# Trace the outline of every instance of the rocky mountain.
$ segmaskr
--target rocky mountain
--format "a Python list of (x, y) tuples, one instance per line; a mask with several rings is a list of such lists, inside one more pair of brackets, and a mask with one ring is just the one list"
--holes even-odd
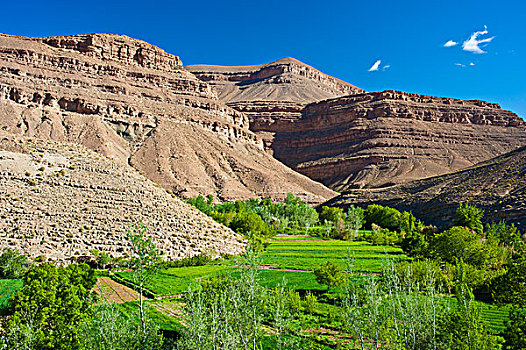
[(243, 238), (172, 195), (127, 165), (120, 165), (93, 151), (75, 143), (63, 143), (23, 137), (0, 131), (0, 245), (18, 249), (28, 256), (35, 257), (42, 255), (56, 261), (64, 261), (72, 257), (91, 255), (90, 250), (95, 249), (108, 252), (114, 257), (128, 253), (129, 245), (126, 235), (130, 225), (141, 221), (148, 226), (148, 233), (168, 259), (176, 259), (211, 250), (216, 252), (233, 254), (241, 252), (244, 248)]
[(342, 96), (365, 92), (365, 91), (341, 80), (325, 74), (316, 69), (293, 58), (288, 57), (267, 64), (250, 66), (226, 66), (196, 65), (186, 66), (185, 68), (203, 81), (207, 82), (217, 90), (220, 99), (235, 110), (240, 111), (249, 117), (250, 123), (250, 129), (263, 139), (266, 149), (272, 154), (273, 149), (272, 145), (276, 131), (273, 127), (275, 122), (284, 121), (292, 122), (301, 117), (301, 112), (307, 104), (314, 102)]
[[(263, 139), (266, 147), (276, 158), (297, 171), (340, 192), (350, 188), (381, 187), (446, 173), (464, 168), (507, 152), (526, 144), (526, 124), (521, 118), (495, 104), (482, 101), (466, 101), (391, 91), (367, 93), (351, 85), (346, 85), (292, 59), (285, 59), (267, 65), (244, 67), (191, 66), (186, 68), (218, 89), (219, 95), (230, 107), (247, 115), (250, 120), (250, 129)], [(305, 67), (304, 71), (317, 73), (308, 74), (299, 69), (285, 69), (288, 79), (283, 79), (276, 67)], [(331, 95), (318, 92), (330, 91)], [(346, 89), (333, 89), (337, 86)], [(304, 92), (311, 89), (313, 93)]]
[(229, 66), (195, 65), (186, 66), (185, 68), (203, 81), (207, 82), (216, 89), (221, 100), (228, 102), (263, 101), (310, 102), (323, 100), (340, 96), (363, 92), (364, 90), (338, 79), (325, 74), (316, 69), (293, 58), (288, 57), (267, 64), (250, 66)]
[(334, 192), (289, 169), (264, 152), (261, 139), (249, 130), (249, 120), (244, 114), (229, 107), (219, 100), (214, 89), (184, 69), (180, 59), (150, 44), (121, 35), (94, 34), (59, 37), (31, 38), (0, 35), (0, 128), (11, 133), (46, 139), (79, 143), (112, 159), (119, 164), (130, 164), (155, 182), (181, 196), (194, 196), (198, 194), (213, 194), (222, 201), (253, 197), (270, 197), (281, 200), (289, 191), (313, 203), (322, 201), (333, 196)]
[(463, 170), (447, 174), (380, 189), (361, 189), (350, 190), (329, 201), (329, 205), (347, 207), (351, 204), (365, 206), (372, 203), (376, 203), (393, 207), (403, 210), (411, 210), (415, 216), (422, 219), (427, 223), (436, 225), (441, 228), (449, 226), (454, 218), (456, 209), (459, 203), (467, 202), (485, 210), (485, 222), (504, 220), (510, 223), (516, 223), (522, 232), (526, 234), (526, 146)]

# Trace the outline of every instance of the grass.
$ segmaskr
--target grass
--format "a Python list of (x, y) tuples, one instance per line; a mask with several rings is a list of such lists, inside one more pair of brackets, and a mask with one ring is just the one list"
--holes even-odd
[[(365, 274), (381, 272), (385, 259), (403, 260), (408, 258), (399, 247), (385, 246), (374, 246), (367, 242), (334, 241), (311, 237), (280, 236), (275, 238), (260, 258), (260, 263), (278, 269), (303, 270), (313, 270), (325, 261), (331, 260), (345, 266), (344, 261), (349, 255), (354, 259), (355, 271)], [(197, 284), (199, 280), (212, 277), (226, 272), (229, 266), (235, 265), (235, 261), (227, 261), (220, 265), (214, 264), (192, 267), (168, 268), (160, 271), (154, 275), (147, 288), (160, 295), (166, 296), (182, 294), (187, 291), (189, 286)], [(274, 288), (286, 281), (286, 287), (301, 292), (310, 291), (319, 294), (326, 292), (326, 287), (317, 283), (313, 273), (298, 271), (284, 271), (268, 269), (262, 269), (259, 275), (261, 285), (268, 288)], [(504, 328), (504, 322), (508, 316), (508, 308), (501, 308), (480, 302), (483, 319), (488, 322), (491, 331), (497, 333)], [(173, 323), (175, 319), (162, 315), (168, 319), (162, 319), (159, 315), (159, 322), (168, 326)], [(119, 276), (128, 280), (132, 280), (131, 272), (120, 272)], [(449, 298), (452, 307), (457, 301), (453, 298)], [(352, 278), (364, 280), (364, 276), (358, 275)], [(231, 274), (235, 277), (239, 275), (234, 269)], [(131, 308), (132, 303), (124, 303), (130, 306), (121, 306)], [(336, 288), (333, 292), (339, 293), (340, 289)], [(293, 242), (298, 240), (302, 242)]]
[[(172, 331), (180, 330), (181, 327), (179, 322), (177, 322), (175, 318), (164, 314), (156, 309), (155, 308), (152, 302), (145, 302), (148, 315), (161, 329)], [(115, 304), (118, 310), (127, 318), (132, 318), (136, 323), (140, 322), (139, 313), (139, 307), (138, 302), (125, 302), (127, 303)]]
[(0, 308), (5, 308), (3, 307), (7, 306), (9, 300), (12, 295), (22, 287), (22, 281), (17, 279), (1, 279), (0, 282)]
[[(206, 265), (202, 266), (172, 268), (164, 269), (153, 275), (146, 288), (159, 295), (164, 296), (177, 295), (186, 292), (190, 286), (195, 285), (199, 279), (212, 277), (225, 271), (227, 267), (224, 265)], [(133, 280), (132, 272), (117, 272), (118, 276), (132, 282)]]
[(288, 237), (275, 237), (279, 242), (271, 243), (266, 251), (262, 256), (262, 264), (284, 269), (313, 270), (319, 266), (327, 260), (332, 260), (344, 267), (345, 265), (345, 259), (349, 256), (353, 257), (356, 271), (363, 272), (380, 272), (382, 267), (382, 260), (387, 259), (409, 259), (403, 253), (400, 248), (388, 246), (374, 246), (367, 242), (330, 241), (326, 241), (319, 239), (314, 239), (304, 242), (287, 242)]

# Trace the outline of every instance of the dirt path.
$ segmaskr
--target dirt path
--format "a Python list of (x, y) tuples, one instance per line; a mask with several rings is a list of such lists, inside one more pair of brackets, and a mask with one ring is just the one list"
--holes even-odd
[(139, 294), (132, 289), (116, 282), (108, 277), (101, 277), (97, 279), (96, 285), (93, 290), (98, 294), (103, 296), (103, 298), (110, 302), (122, 303), (130, 301), (135, 301), (139, 300)]

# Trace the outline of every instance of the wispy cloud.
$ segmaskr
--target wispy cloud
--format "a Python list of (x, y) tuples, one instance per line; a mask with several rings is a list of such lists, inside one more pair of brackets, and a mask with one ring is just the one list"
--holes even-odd
[(479, 45), (484, 43), (488, 43), (492, 41), (494, 38), (494, 36), (492, 37), (482, 39), (478, 39), (479, 36), (483, 36), (488, 34), (487, 26), (484, 26), (484, 30), (480, 31), (474, 32), (468, 40), (464, 41), (462, 48), (466, 51), (475, 53), (479, 54), (486, 53), (486, 51), (482, 50)]
[(390, 65), (384, 65), (382, 69), (383, 70), (385, 71), (386, 70), (390, 68), (392, 66)]
[(378, 71), (379, 69), (380, 63), (381, 65), (381, 60), (377, 60), (369, 69), (368, 71), (370, 72), (374, 71)]
[(447, 47), (452, 47), (458, 45), (458, 42), (452, 41), (454, 40), (450, 40), (448, 41), (442, 46)]
[(459, 63), (455, 63), (456, 66), (463, 67), (467, 67), (463, 64)]

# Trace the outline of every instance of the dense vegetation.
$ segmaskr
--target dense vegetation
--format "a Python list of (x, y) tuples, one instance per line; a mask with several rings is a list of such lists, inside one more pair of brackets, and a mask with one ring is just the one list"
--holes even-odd
[[(345, 212), (338, 208), (322, 207), (317, 211), (290, 194), (284, 203), (274, 203), (270, 200), (253, 200), (214, 204), (212, 198), (199, 197), (189, 200), (192, 205), (246, 237), (251, 247), (243, 257), (214, 260), (209, 252), (177, 262), (163, 262), (144, 225), (139, 224), (129, 229), (130, 255), (128, 259), (114, 259), (104, 252), (94, 252), (94, 266), (107, 270), (98, 272), (136, 290), (140, 298), (119, 305), (104, 300), (92, 292), (95, 282), (94, 270), (84, 264), (74, 264), (64, 267), (29, 261), (16, 251), (5, 249), (0, 257), (0, 310), (4, 316), (0, 331), (0, 349), (330, 349), (524, 349), (526, 322), (526, 248), (516, 227), (503, 222), (482, 226), (483, 211), (468, 204), (461, 204), (450, 228), (440, 233), (435, 227), (425, 225), (410, 213), (376, 205), (363, 208), (352, 207)], [(111, 267), (128, 266), (128, 271), (112, 272)]]

